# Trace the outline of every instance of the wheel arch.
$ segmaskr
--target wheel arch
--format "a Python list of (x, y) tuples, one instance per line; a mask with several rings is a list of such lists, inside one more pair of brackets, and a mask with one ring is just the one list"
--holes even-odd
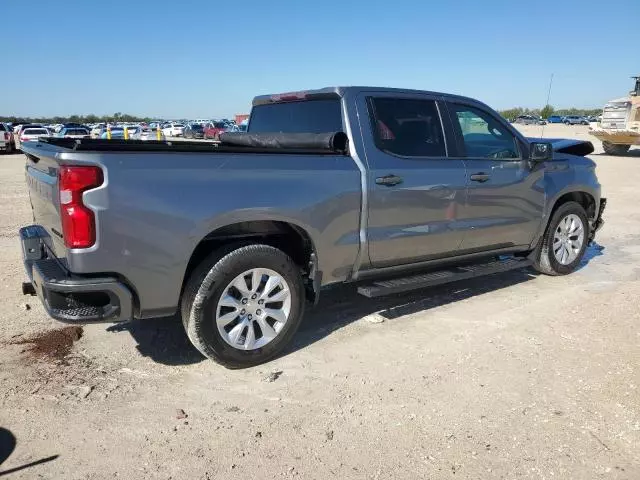
[(562, 194), (557, 197), (552, 208), (549, 212), (547, 219), (548, 222), (555, 212), (562, 204), (573, 201), (580, 204), (585, 210), (588, 219), (594, 219), (597, 211), (597, 203), (593, 194), (583, 190), (574, 190)]
[(307, 229), (297, 223), (286, 220), (253, 219), (253, 220), (240, 221), (217, 227), (202, 237), (192, 250), (182, 280), (181, 294), (191, 274), (195, 269), (209, 254), (226, 245), (233, 243), (244, 245), (260, 243), (280, 249), (288, 255), (302, 269), (308, 296), (311, 300), (316, 301), (321, 278), (317, 267), (318, 263), (318, 250), (312, 236)]

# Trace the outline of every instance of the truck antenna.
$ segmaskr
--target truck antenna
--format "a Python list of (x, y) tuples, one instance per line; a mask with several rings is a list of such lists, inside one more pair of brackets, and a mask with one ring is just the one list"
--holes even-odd
[[(550, 79), (549, 85), (547, 98), (545, 106), (549, 105), (550, 98), (554, 73), (552, 73)], [(543, 138), (545, 125), (543, 123), (541, 133), (541, 138)]]

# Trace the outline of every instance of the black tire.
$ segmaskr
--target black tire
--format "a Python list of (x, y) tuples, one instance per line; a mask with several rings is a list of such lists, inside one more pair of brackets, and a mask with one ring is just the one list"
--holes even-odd
[[(585, 210), (578, 202), (566, 202), (558, 207), (552, 216), (545, 232), (537, 248), (533, 254), (534, 268), (539, 272), (544, 274), (553, 276), (570, 274), (577, 269), (583, 257), (589, 242), (589, 224)], [(557, 261), (552, 249), (554, 234), (561, 221), (570, 214), (575, 214), (581, 219), (584, 229), (584, 240), (580, 251), (574, 261), (566, 265), (564, 265)]]
[[(285, 253), (271, 246), (257, 244), (244, 246), (236, 244), (214, 252), (197, 267), (188, 280), (183, 293), (181, 304), (181, 316), (187, 335), (194, 346), (205, 356), (228, 368), (234, 369), (254, 366), (270, 360), (279, 354), (289, 343), (297, 331), (304, 313), (305, 293), (300, 269)], [(275, 271), (288, 283), (291, 294), (291, 309), (286, 323), (277, 336), (263, 347), (253, 350), (242, 350), (234, 348), (223, 339), (215, 323), (215, 306), (228, 285), (239, 275), (253, 268), (267, 268)]]
[(631, 145), (614, 144), (604, 141), (602, 143), (605, 153), (612, 155), (625, 155), (629, 150)]

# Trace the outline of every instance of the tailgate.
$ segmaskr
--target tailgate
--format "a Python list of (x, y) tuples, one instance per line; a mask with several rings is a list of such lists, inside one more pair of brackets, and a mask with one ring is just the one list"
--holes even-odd
[(66, 257), (66, 251), (62, 234), (61, 218), (59, 212), (60, 208), (58, 186), (58, 164), (55, 158), (44, 155), (35, 156), (27, 153), (26, 168), (26, 181), (28, 188), (34, 223), (41, 226), (46, 230), (48, 237), (44, 239), (45, 245), (58, 257)]

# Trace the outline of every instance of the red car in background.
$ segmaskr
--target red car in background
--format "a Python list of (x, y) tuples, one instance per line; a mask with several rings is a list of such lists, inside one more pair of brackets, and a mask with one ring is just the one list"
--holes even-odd
[(211, 122), (204, 125), (204, 139), (213, 139), (218, 140), (220, 134), (225, 132), (227, 128), (227, 124), (220, 122)]

